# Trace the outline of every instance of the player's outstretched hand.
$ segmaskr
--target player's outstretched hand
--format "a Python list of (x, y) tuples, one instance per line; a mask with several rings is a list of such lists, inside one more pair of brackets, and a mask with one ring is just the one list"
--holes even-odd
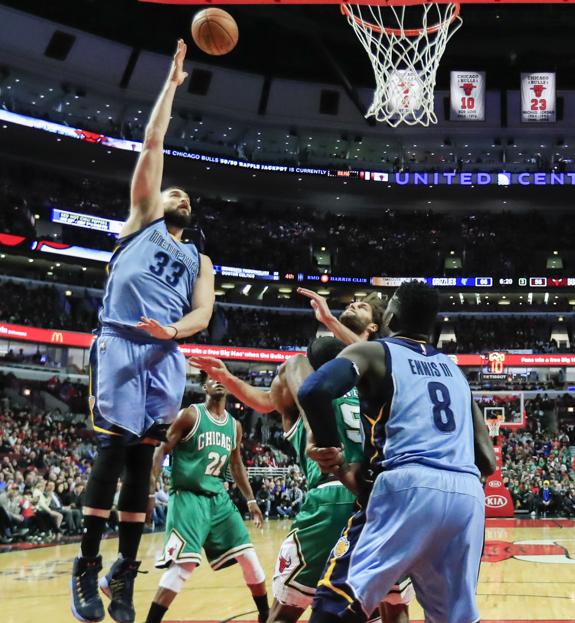
[(157, 339), (168, 340), (175, 338), (175, 328), (171, 326), (165, 327), (153, 319), (147, 318), (142, 316), (140, 322), (136, 326), (140, 329), (146, 331), (151, 336)]
[(324, 448), (313, 445), (307, 447), (307, 455), (318, 464), (323, 474), (324, 473), (335, 473), (345, 460), (343, 452), (341, 447), (339, 448), (334, 447)]
[(325, 325), (329, 322), (334, 319), (334, 317), (329, 307), (326, 299), (322, 296), (311, 290), (304, 288), (298, 288), (296, 292), (310, 299), (310, 303), (315, 313), (315, 316), (318, 321)]
[(223, 361), (215, 357), (201, 356), (190, 356), (188, 359), (189, 364), (206, 372), (210, 378), (219, 382), (222, 382), (229, 372)]
[(178, 39), (177, 48), (173, 58), (172, 68), (170, 74), (170, 80), (180, 86), (188, 76), (188, 73), (184, 71), (183, 66), (187, 50), (187, 46), (183, 40), (184, 39)]
[(264, 520), (263, 515), (256, 501), (251, 501), (248, 505), (248, 509), (250, 513), (256, 528), (262, 528)]

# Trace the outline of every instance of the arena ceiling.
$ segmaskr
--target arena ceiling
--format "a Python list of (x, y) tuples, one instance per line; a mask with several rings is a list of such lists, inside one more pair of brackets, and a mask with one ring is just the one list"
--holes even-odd
[[(371, 68), (365, 54), (348, 25), (340, 14), (338, 6), (250, 6), (231, 7), (240, 27), (240, 42), (236, 50), (226, 57), (211, 59), (217, 65), (280, 77), (323, 82), (338, 82), (340, 69), (355, 87), (371, 86), (373, 81)], [(575, 57), (572, 53), (572, 33), (575, 26), (575, 6), (542, 5), (463, 6), (464, 26), (449, 44), (438, 75), (438, 88), (447, 88), (450, 69), (487, 70), (488, 89), (517, 88), (520, 71), (557, 71), (559, 89), (575, 88)], [(191, 19), (198, 6), (168, 6), (141, 4), (135, 0), (60, 0), (56, 2), (39, 2), (35, 0), (2, 0), (2, 4), (139, 48), (169, 54), (177, 37), (188, 35)], [(189, 54), (191, 60), (209, 60), (192, 45)]]

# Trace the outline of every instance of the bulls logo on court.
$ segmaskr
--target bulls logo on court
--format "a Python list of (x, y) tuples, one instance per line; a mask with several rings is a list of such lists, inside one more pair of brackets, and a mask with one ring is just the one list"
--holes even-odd
[(536, 84), (531, 87), (532, 91), (533, 90), (536, 97), (539, 98), (542, 96), (543, 92), (546, 88), (544, 85), (540, 84)]
[(553, 540), (527, 540), (525, 541), (510, 542), (502, 541), (486, 541), (482, 561), (494, 563), (510, 559), (514, 559), (528, 562), (562, 564), (575, 564), (575, 558), (572, 558), (568, 550)]
[(471, 83), (463, 83), (461, 86), (466, 96), (470, 96), (471, 95), (474, 88), (477, 86)]

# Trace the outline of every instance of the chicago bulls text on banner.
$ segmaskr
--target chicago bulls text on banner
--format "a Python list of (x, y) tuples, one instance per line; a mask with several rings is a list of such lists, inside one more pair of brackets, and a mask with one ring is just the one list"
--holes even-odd
[(451, 106), (450, 120), (455, 121), (461, 120), (476, 121), (484, 121), (485, 117), (485, 72), (474, 72), (452, 71), (450, 92)]
[(555, 73), (521, 73), (521, 90), (522, 112), (521, 118), (523, 122), (556, 122), (556, 78)]

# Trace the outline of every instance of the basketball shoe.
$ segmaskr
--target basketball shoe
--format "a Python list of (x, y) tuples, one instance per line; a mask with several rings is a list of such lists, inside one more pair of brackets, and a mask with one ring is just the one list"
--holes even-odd
[(120, 556), (114, 563), (107, 574), (100, 580), (99, 584), (100, 588), (111, 600), (107, 611), (116, 623), (133, 623), (135, 619), (135, 611), (133, 603), (134, 582), (141, 562), (128, 559)]
[(72, 595), (71, 608), (72, 612), (76, 619), (85, 623), (96, 623), (103, 620), (105, 616), (104, 607), (98, 591), (98, 574), (102, 569), (102, 561), (101, 556), (90, 558), (78, 556), (74, 559), (73, 571), (71, 581), (71, 589)]

